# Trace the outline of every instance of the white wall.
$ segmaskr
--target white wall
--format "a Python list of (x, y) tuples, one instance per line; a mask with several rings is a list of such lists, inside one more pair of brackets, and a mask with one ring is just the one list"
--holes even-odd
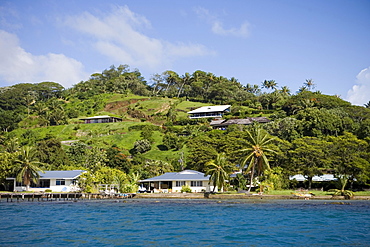
[[(191, 181), (185, 181), (185, 184), (191, 188), (192, 192), (196, 193), (205, 191), (206, 192), (211, 192), (209, 191), (213, 190), (213, 186), (211, 186), (207, 183), (210, 181), (206, 180), (205, 181), (201, 181), (203, 182), (203, 186), (195, 187), (190, 186), (191, 185)], [(182, 186), (178, 187), (176, 187), (176, 181), (172, 181), (172, 192), (181, 192)]]
[[(47, 189), (51, 189), (53, 193), (54, 192), (70, 192), (77, 191), (79, 190), (78, 186), (76, 186), (72, 184), (73, 180), (71, 179), (65, 179), (65, 185), (56, 185), (56, 179), (50, 179), (50, 188), (38, 188), (30, 187), (29, 191), (39, 192), (43, 192)], [(14, 181), (14, 190), (19, 191), (24, 191), (26, 190), (26, 186), (15, 186), (16, 183)]]

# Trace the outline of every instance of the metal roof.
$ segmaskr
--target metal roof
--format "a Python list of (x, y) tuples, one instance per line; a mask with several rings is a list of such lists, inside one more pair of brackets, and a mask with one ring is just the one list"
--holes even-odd
[(200, 113), (217, 112), (222, 112), (231, 107), (231, 105), (218, 105), (216, 106), (206, 106), (198, 108), (194, 110), (188, 112), (188, 114)]
[(81, 170), (72, 170), (70, 171), (45, 171), (45, 173), (39, 172), (38, 172), (40, 176), (40, 179), (75, 179), (81, 175), (83, 173), (87, 171)]
[[(323, 174), (325, 175), (317, 176), (313, 176), (312, 181), (316, 182), (331, 181), (337, 180), (337, 178), (332, 174)], [(290, 180), (296, 179), (295, 180), (299, 181), (303, 181), (307, 180), (303, 175), (299, 174), (292, 176), (289, 177)]]
[(101, 115), (103, 116), (96, 116), (84, 118), (79, 119), (82, 120), (87, 120), (100, 119), (113, 118), (118, 119), (122, 119), (120, 118), (114, 117), (106, 115)]
[(207, 176), (203, 173), (197, 171), (191, 170), (183, 170), (185, 171), (177, 172), (171, 172), (155, 177), (143, 180), (138, 181), (141, 182), (150, 182), (169, 181), (208, 181), (210, 176), (211, 175), (207, 175)]
[(249, 118), (241, 119), (234, 119), (222, 120), (224, 119), (219, 120), (215, 120), (211, 121), (210, 125), (213, 126), (226, 126), (235, 124), (244, 125), (248, 125), (254, 123), (252, 122), (266, 123), (271, 121), (268, 118), (264, 117), (247, 117)]

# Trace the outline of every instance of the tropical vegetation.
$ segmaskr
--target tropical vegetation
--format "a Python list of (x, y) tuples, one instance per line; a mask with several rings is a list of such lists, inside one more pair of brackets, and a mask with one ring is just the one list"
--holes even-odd
[[(37, 181), (38, 170), (65, 170), (82, 169), (88, 171), (80, 185), (86, 191), (95, 191), (98, 184), (117, 184), (120, 191), (135, 191), (138, 180), (160, 175), (167, 172), (191, 169), (211, 174), (211, 182), (224, 190), (283, 189), (300, 187), (311, 188), (319, 187), (325, 190), (337, 188), (341, 191), (368, 189), (370, 180), (370, 105), (356, 106), (343, 100), (339, 96), (323, 94), (319, 91), (313, 91), (317, 86), (311, 78), (303, 82), (301, 88), (295, 94), (286, 86), (281, 86), (274, 80), (266, 80), (252, 84), (243, 84), (233, 77), (228, 78), (199, 70), (181, 75), (171, 70), (154, 75), (147, 81), (137, 69), (131, 70), (128, 65), (118, 65), (92, 75), (88, 80), (79, 82), (67, 90), (57, 82), (23, 83), (0, 88), (0, 183), (1, 189), (10, 189), (6, 177), (16, 177), (26, 184)], [(231, 125), (225, 130), (212, 129), (209, 119), (188, 119), (187, 112), (198, 107), (217, 104), (231, 104), (231, 112), (224, 115), (225, 119), (256, 117), (266, 117), (270, 119), (270, 123), (245, 125)], [(98, 115), (108, 115), (121, 118), (123, 122), (85, 124), (79, 119)], [(341, 186), (332, 183), (316, 184), (312, 177), (328, 173), (346, 180)], [(301, 174), (307, 179), (304, 183), (288, 179), (294, 174)]]

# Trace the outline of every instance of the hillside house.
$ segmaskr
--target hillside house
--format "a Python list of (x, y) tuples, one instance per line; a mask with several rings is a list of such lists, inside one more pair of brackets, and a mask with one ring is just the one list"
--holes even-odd
[(210, 175), (206, 175), (200, 172), (192, 170), (185, 170), (180, 172), (171, 172), (155, 177), (139, 181), (142, 185), (142, 187), (145, 187), (147, 192), (167, 193), (172, 192), (181, 192), (182, 186), (189, 186), (192, 192), (209, 192), (213, 190), (213, 186), (210, 185), (209, 182)]
[(229, 120), (222, 119), (218, 119), (212, 120), (209, 125), (215, 129), (225, 129), (230, 125), (249, 125), (255, 122), (262, 123), (267, 123), (271, 121), (268, 118), (264, 117), (247, 117), (249, 118), (241, 119), (227, 119)]
[(85, 124), (92, 123), (106, 123), (117, 122), (121, 122), (122, 120), (122, 118), (113, 117), (106, 115), (102, 116), (96, 116), (92, 117), (82, 118), (80, 120), (84, 121)]
[(230, 109), (231, 105), (219, 105), (215, 106), (206, 106), (198, 108), (194, 110), (188, 112), (189, 116), (191, 119), (204, 118), (222, 118), (222, 116), (226, 113), (230, 112)]
[[(30, 190), (35, 192), (46, 191), (44, 190), (49, 189), (55, 192), (68, 192), (79, 191), (79, 186), (78, 188), (77, 180), (79, 176), (87, 171), (81, 170), (72, 170), (70, 171), (45, 171), (45, 173), (39, 172), (40, 177), (37, 184), (31, 183)], [(13, 180), (14, 184), (14, 191), (22, 191), (26, 190), (26, 186), (22, 183), (16, 181), (16, 178), (7, 178), (7, 180)]]

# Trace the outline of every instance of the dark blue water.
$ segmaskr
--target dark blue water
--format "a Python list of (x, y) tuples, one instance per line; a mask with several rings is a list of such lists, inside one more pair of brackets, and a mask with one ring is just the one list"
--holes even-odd
[(181, 200), (129, 199), (125, 201), (32, 202), (9, 203), (0, 202), (0, 246), (117, 246), (254, 246), (370, 246), (370, 201), (351, 201), (347, 204), (331, 204), (333, 201), (304, 201), (296, 200), (282, 201), (278, 200), (266, 201), (235, 200), (231, 201), (199, 200)]

